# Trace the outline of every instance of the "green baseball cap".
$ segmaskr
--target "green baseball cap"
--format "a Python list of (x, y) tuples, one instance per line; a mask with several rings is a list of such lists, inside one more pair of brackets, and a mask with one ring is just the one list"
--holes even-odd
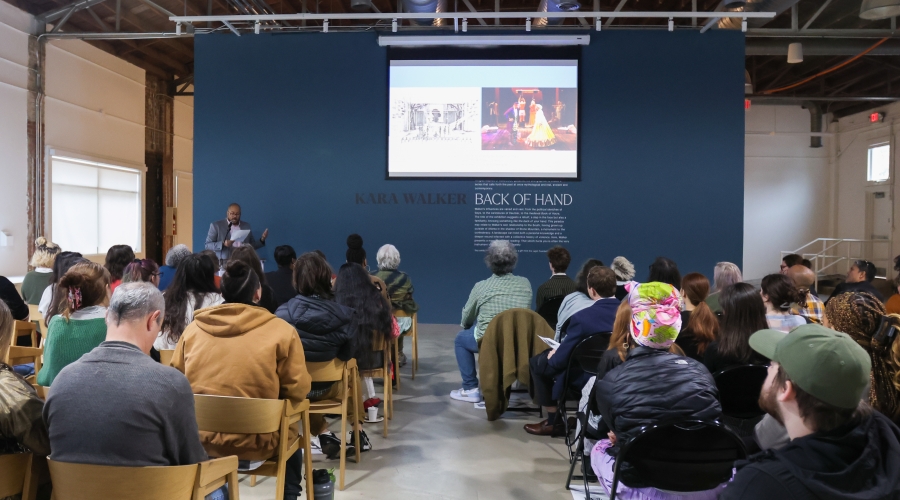
[(815, 324), (808, 324), (797, 327), (787, 334), (776, 330), (762, 330), (755, 333), (749, 339), (750, 346), (764, 356), (779, 363), (791, 381), (807, 393), (829, 404), (843, 408), (856, 408), (862, 398), (869, 382), (871, 369), (871, 360), (867, 352), (846, 334)]

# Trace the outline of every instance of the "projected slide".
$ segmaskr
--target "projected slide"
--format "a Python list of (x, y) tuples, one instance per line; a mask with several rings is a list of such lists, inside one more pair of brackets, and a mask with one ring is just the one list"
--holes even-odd
[(390, 177), (490, 177), (577, 178), (577, 126), (578, 69), (576, 60), (434, 61), (393, 60), (390, 67), (390, 101), (388, 173)]

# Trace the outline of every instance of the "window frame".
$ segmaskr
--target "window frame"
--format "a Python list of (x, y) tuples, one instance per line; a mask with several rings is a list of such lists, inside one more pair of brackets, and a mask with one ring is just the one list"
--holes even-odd
[[(892, 141), (888, 139), (882, 139), (877, 141), (873, 141), (868, 144), (866, 148), (866, 154), (865, 158), (866, 168), (866, 181), (867, 185), (883, 185), (891, 183), (893, 176), (893, 161), (892, 163), (893, 146)], [(872, 149), (886, 146), (888, 147), (888, 176), (886, 179), (878, 180), (870, 180), (871, 170), (871, 165), (870, 161)]]
[[(55, 241), (53, 237), (53, 194), (52, 163), (54, 158), (78, 162), (101, 168), (108, 168), (112, 170), (121, 170), (125, 169), (138, 171), (140, 187), (139, 221), (140, 226), (138, 232), (140, 251), (135, 251), (136, 258), (145, 258), (146, 234), (145, 236), (146, 220), (146, 183), (147, 169), (146, 165), (118, 159), (103, 157), (52, 147), (46, 147), (44, 161), (46, 204), (46, 215), (45, 219), (46, 233), (50, 235), (51, 241)], [(105, 263), (105, 253), (99, 254), (82, 254), (87, 259), (101, 264)]]

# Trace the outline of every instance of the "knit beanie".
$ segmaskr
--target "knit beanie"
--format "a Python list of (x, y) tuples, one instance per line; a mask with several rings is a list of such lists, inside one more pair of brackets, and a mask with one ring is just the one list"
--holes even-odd
[(363, 247), (363, 240), (361, 236), (355, 233), (348, 236), (347, 241), (348, 250), (346, 252), (346, 261), (352, 263), (362, 264), (365, 259), (366, 261), (366, 252)]

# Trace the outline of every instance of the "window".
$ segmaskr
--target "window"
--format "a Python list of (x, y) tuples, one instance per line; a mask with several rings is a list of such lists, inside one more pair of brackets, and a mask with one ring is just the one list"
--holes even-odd
[(879, 144), (868, 147), (868, 175), (867, 180), (871, 182), (879, 182), (888, 180), (890, 177), (890, 148), (889, 144)]
[(86, 255), (105, 254), (110, 246), (117, 244), (128, 244), (137, 252), (141, 251), (143, 224), (142, 196), (143, 174), (142, 170), (67, 157), (51, 156), (51, 209), (52, 240), (68, 251), (76, 251)]

